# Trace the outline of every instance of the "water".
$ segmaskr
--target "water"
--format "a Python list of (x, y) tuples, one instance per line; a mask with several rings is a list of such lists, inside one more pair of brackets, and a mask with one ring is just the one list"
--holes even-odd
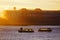
[[(60, 26), (0, 26), (0, 40), (60, 40)], [(20, 27), (27, 28), (32, 28), (34, 31), (34, 33), (19, 33), (18, 30)], [(40, 28), (46, 28), (44, 27), (49, 28), (53, 29), (52, 30), (52, 32), (38, 32), (37, 30)]]

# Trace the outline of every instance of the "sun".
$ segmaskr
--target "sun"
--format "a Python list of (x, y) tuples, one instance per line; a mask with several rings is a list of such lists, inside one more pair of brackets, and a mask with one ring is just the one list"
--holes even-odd
[(4, 7), (6, 8), (1, 8), (0, 11), (0, 18), (6, 19), (6, 17), (4, 11), (4, 10), (8, 10), (8, 7)]
[(0, 14), (0, 18), (6, 19), (4, 12), (1, 11)]

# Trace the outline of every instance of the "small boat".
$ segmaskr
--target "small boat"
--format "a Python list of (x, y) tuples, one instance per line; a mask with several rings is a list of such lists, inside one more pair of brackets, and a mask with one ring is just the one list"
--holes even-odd
[(51, 32), (52, 31), (51, 28), (39, 28), (38, 32)]
[(34, 32), (33, 29), (29, 28), (21, 28), (17, 31), (20, 32)]

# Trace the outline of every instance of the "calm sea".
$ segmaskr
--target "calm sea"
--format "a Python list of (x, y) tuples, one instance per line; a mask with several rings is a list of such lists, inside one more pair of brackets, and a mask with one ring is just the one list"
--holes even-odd
[[(0, 40), (60, 40), (60, 26), (0, 26)], [(20, 27), (27, 28), (31, 28), (35, 31), (32, 33), (19, 33), (18, 31)], [(51, 28), (52, 30), (52, 32), (38, 32), (39, 27), (40, 28)]]

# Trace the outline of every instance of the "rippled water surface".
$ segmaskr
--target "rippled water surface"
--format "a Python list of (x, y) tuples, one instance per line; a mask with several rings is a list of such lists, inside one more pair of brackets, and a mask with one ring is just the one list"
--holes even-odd
[[(0, 26), (0, 40), (60, 40), (60, 26)], [(19, 33), (18, 31), (20, 27), (27, 28), (31, 28), (35, 31), (32, 33)], [(52, 32), (38, 32), (39, 27), (40, 28), (51, 28), (52, 30)]]

